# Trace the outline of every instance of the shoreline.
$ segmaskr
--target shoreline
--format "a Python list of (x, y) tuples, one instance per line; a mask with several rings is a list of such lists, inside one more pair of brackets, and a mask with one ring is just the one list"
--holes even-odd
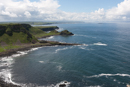
[[(30, 44), (27, 46), (20, 48), (15, 49), (11, 49), (7, 51), (3, 52), (0, 53), (0, 60), (2, 57), (6, 57), (14, 55), (12, 54), (17, 54), (19, 50), (20, 51), (27, 51), (33, 48), (39, 47), (52, 46), (57, 46), (55, 45), (62, 46), (71, 46), (76, 45), (80, 45), (82, 44), (70, 43), (63, 43), (55, 41), (48, 41), (42, 40), (41, 39), (40, 44), (34, 45), (30, 45)], [(21, 87), (21, 86), (13, 84), (14, 83), (10, 83), (6, 82), (0, 77), (0, 87)]]
[(26, 51), (31, 49), (32, 48), (38, 47), (51, 46), (59, 45), (60, 46), (71, 46), (76, 45), (80, 45), (82, 44), (70, 43), (63, 43), (55, 41), (50, 41), (42, 40), (41, 39), (40, 44), (35, 45), (37, 44), (25, 46), (21, 48), (11, 49), (4, 52), (2, 52), (0, 53), (0, 57), (4, 57), (14, 55), (12, 54), (17, 54), (17, 51)]
[(46, 36), (39, 37), (36, 39), (47, 38), (53, 36), (60, 36), (58, 35), (50, 35)]

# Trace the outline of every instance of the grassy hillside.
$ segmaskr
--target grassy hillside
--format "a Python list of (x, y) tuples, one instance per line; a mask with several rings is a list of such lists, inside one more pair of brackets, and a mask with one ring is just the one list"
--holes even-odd
[[(31, 27), (29, 30), (29, 32), (37, 38), (42, 37), (53, 35), (59, 35), (59, 32), (54, 29), (58, 29), (58, 27), (56, 26), (37, 26), (35, 27)], [(52, 31), (48, 33), (46, 31)]]
[[(6, 51), (6, 50), (10, 49), (19, 48), (25, 45), (33, 44), (33, 45), (38, 42), (39, 42), (37, 38), (50, 36), (55, 35), (68, 35), (72, 34), (70, 32), (66, 30), (62, 32), (59, 32), (54, 29), (58, 29), (58, 27), (56, 26), (44, 26), (32, 27), (31, 25), (27, 24), (0, 24), (0, 52)], [(45, 31), (50, 31), (49, 33)]]
[(26, 44), (32, 44), (33, 42), (33, 44), (39, 41), (34, 37), (36, 36), (32, 36), (34, 35), (30, 34), (28, 30), (30, 28), (29, 24), (28, 26), (25, 26), (27, 27), (26, 29), (24, 25), (20, 24), (0, 24), (0, 52), (5, 51), (8, 49), (18, 48), (21, 46), (19, 45)]
[(47, 32), (42, 31), (42, 30), (35, 27), (31, 27), (29, 30), (29, 32), (37, 38), (40, 37), (44, 36), (46, 33)]
[(37, 41), (37, 40), (33, 35), (29, 33), (27, 29), (22, 26), (24, 25), (18, 24), (3, 24), (5, 25), (0, 25), (0, 33), (1, 31), (0, 36), (0, 43), (3, 42), (5, 42), (7, 44), (13, 44), (17, 42), (18, 41), (20, 41), (22, 43), (33, 43), (33, 41)]
[(57, 29), (59, 29), (59, 27), (55, 26), (37, 26), (35, 27), (44, 31), (51, 31)]

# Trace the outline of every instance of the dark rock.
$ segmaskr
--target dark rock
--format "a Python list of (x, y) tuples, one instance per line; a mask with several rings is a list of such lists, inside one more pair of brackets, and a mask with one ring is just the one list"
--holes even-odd
[(65, 31), (61, 31), (60, 34), (61, 35), (75, 35), (73, 33), (68, 31), (69, 30), (63, 30)]
[(63, 82), (66, 83), (67, 83), (67, 81)]
[(42, 40), (38, 42), (42, 43), (48, 43), (48, 42), (44, 40)]
[(4, 82), (0, 77), (0, 87), (20, 87), (22, 86), (12, 85), (14, 84)]
[(60, 84), (59, 87), (66, 87), (66, 84)]

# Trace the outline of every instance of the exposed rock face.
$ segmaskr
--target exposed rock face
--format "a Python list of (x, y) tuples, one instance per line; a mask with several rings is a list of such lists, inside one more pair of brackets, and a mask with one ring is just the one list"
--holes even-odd
[(66, 87), (66, 84), (60, 84), (59, 87)]
[(1, 26), (0, 24), (0, 36), (1, 36), (5, 33), (6, 29), (6, 26)]
[(75, 35), (73, 33), (68, 31), (69, 30), (63, 30), (65, 31), (61, 31), (60, 34), (61, 35)]

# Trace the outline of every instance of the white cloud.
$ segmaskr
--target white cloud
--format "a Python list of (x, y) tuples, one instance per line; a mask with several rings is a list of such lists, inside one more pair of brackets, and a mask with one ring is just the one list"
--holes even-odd
[(31, 16), (30, 12), (26, 11), (24, 14), (27, 18), (31, 17)]
[(5, 11), (2, 11), (1, 13), (2, 15), (6, 15), (10, 17), (17, 17), (17, 15), (16, 14)]
[(125, 0), (117, 5), (117, 6), (107, 10), (104, 10), (104, 8), (99, 8), (99, 9), (89, 13), (84, 12), (80, 13), (74, 13), (62, 11), (58, 9), (60, 6), (57, 0), (41, 0), (38, 2), (30, 2), (30, 0), (16, 1), (18, 0), (2, 0), (0, 3), (0, 20), (8, 20), (6, 21), (13, 20), (17, 20), (21, 21), (28, 20), (42, 20), (40, 21), (47, 20), (67, 20), (76, 21), (74, 20), (81, 21), (114, 21), (118, 20), (123, 21), (125, 20), (126, 21), (130, 19), (130, 0)]
[(124, 1), (118, 4), (117, 7), (115, 7), (111, 9), (107, 10), (106, 14), (106, 18), (111, 20), (118, 19), (118, 20), (125, 19), (129, 19), (130, 17), (130, 0), (124, 0)]

